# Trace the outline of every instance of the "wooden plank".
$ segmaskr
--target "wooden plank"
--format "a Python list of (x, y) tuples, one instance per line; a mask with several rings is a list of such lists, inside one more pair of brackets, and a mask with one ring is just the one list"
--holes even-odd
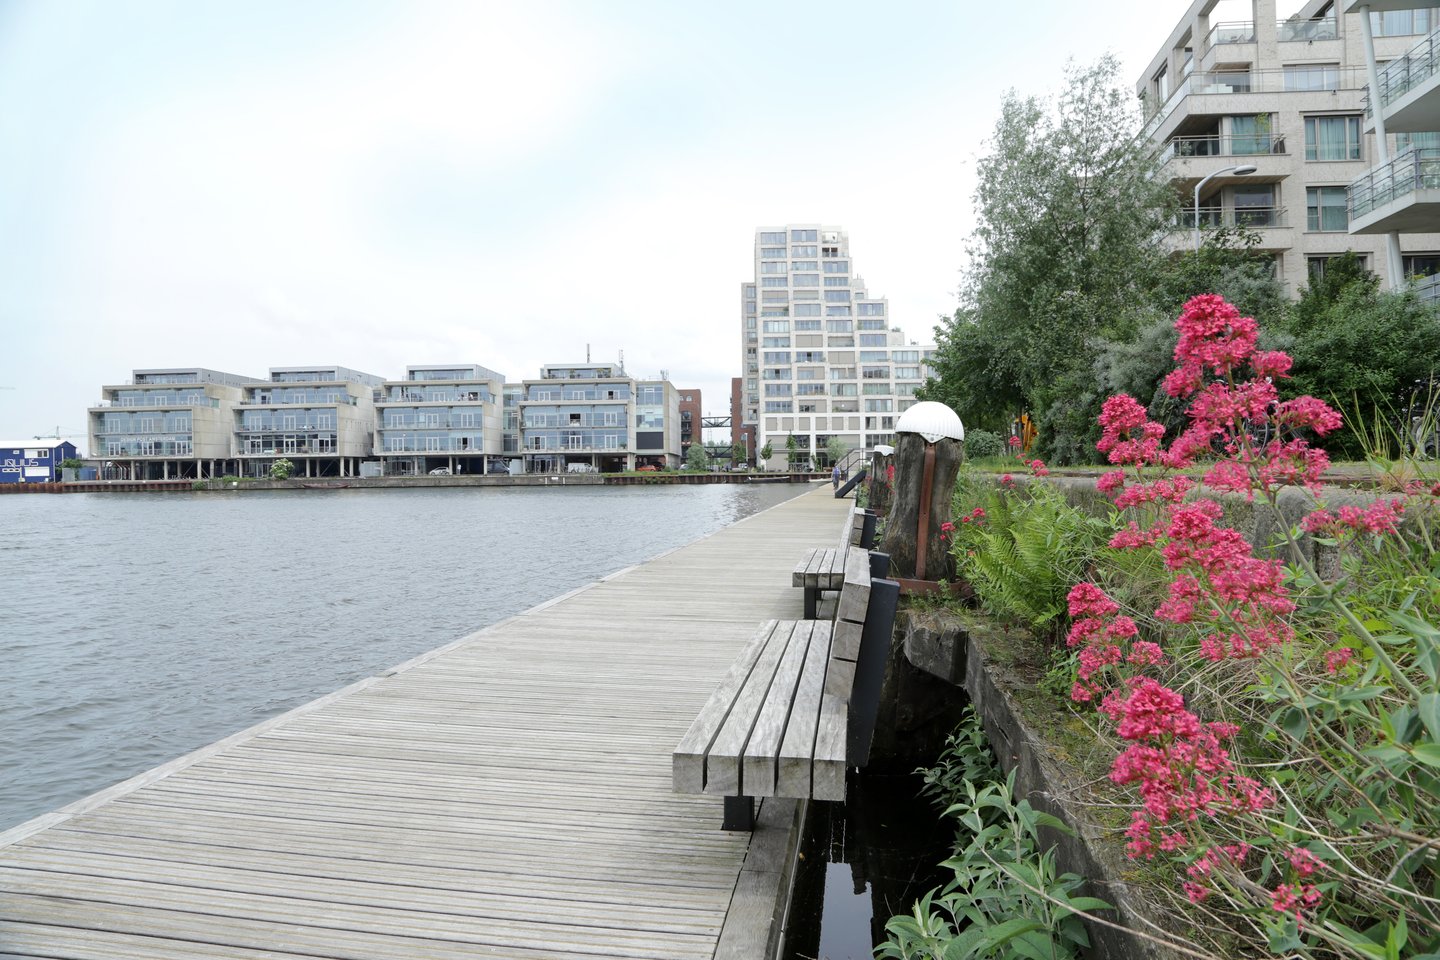
[(824, 690), (825, 694), (849, 702), (856, 672), (856, 662), (832, 656), (826, 672)]
[(807, 567), (805, 578), (805, 586), (811, 588), (818, 586), (820, 572), (823, 566), (824, 558), (824, 551), (817, 548), (811, 552), (810, 561)]
[(859, 622), (847, 620), (837, 620), (834, 625), (834, 637), (832, 647), (832, 657), (853, 661), (858, 659), (861, 638), (863, 630), (863, 622)]
[(798, 621), (796, 625), (745, 748), (741, 761), (741, 779), (744, 794), (753, 797), (775, 796), (777, 763), (781, 742), (791, 715), (791, 709), (810, 645), (814, 621)]
[(748, 679), (761, 654), (766, 648), (779, 623), (771, 619), (765, 622), (737, 658), (696, 717), (672, 754), (672, 782), (674, 791), (682, 793), (702, 793), (705, 785), (705, 759), (717, 735), (727, 719), (735, 698)]
[(806, 621), (779, 621), (747, 681), (733, 701), (732, 705), (706, 756), (704, 793), (725, 796), (745, 795), (742, 781), (741, 757), (763, 707), (776, 672), (798, 624)]
[(790, 721), (778, 753), (776, 795), (784, 797), (811, 798), (812, 765), (831, 637), (831, 624), (822, 621), (814, 623), (813, 632), (800, 682), (796, 691)]
[(840, 801), (845, 799), (847, 715), (847, 704), (838, 698), (826, 694), (822, 699), (815, 750), (812, 778), (812, 794), (815, 799)]
[(837, 610), (837, 618), (863, 624), (869, 603), (870, 579), (868, 553), (857, 547), (852, 547), (849, 552), (845, 568), (844, 581)]
[(805, 553), (800, 561), (796, 566), (792, 573), (792, 585), (796, 587), (801, 587), (805, 586), (806, 575), (809, 568), (813, 561), (818, 548), (812, 548)]

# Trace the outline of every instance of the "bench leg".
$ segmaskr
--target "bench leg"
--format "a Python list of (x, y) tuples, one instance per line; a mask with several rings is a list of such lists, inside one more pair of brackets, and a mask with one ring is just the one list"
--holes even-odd
[(804, 619), (811, 620), (817, 619), (817, 611), (819, 588), (807, 586), (803, 588), (804, 608)]
[(728, 831), (753, 831), (755, 818), (754, 798), (747, 796), (726, 796), (724, 801), (722, 829)]

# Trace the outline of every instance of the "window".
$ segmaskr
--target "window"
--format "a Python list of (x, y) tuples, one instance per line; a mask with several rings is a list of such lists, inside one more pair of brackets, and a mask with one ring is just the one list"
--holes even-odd
[(783, 302), (789, 299), (788, 291), (780, 290), (766, 290), (762, 292), (762, 299), (767, 302), (778, 301)]
[(863, 387), (862, 393), (866, 395), (889, 395), (891, 391), (888, 383), (865, 383)]
[(782, 261), (776, 262), (767, 262), (761, 263), (761, 270), (762, 274), (784, 274), (788, 271), (786, 263)]
[(846, 287), (850, 284), (848, 276), (827, 276), (824, 280), (824, 285), (828, 287)]
[(770, 352), (765, 352), (762, 359), (765, 364), (773, 365), (776, 364), (787, 364), (791, 363), (789, 351), (772, 351)]
[[(794, 305), (794, 315), (798, 317), (807, 316), (821, 316), (821, 307), (819, 303), (798, 303)], [(797, 329), (807, 329), (803, 328), (797, 326)]]
[(888, 398), (884, 399), (868, 399), (864, 401), (864, 408), (866, 412), (890, 412), (892, 409), (892, 400)]
[(826, 290), (824, 299), (828, 302), (849, 302), (851, 298), (851, 294), (849, 290)]
[(792, 242), (801, 243), (808, 242), (812, 243), (818, 241), (818, 231), (814, 229), (792, 229), (790, 232), (790, 238)]
[(888, 380), (890, 375), (888, 366), (862, 366), (861, 371), (861, 377), (864, 379), (883, 379)]
[(920, 378), (920, 371), (918, 366), (897, 366), (893, 369), (895, 378), (916, 379)]
[[(798, 331), (818, 331), (822, 329), (822, 322), (818, 319), (804, 319), (795, 321), (795, 329)], [(819, 306), (817, 305), (800, 305), (798, 306)], [(797, 308), (797, 316), (799, 312)]]
[(786, 336), (782, 337), (768, 337), (764, 338), (764, 347), (769, 348), (788, 348), (791, 344), (790, 337)]
[[(889, 358), (888, 351), (862, 350), (859, 357), (862, 362), (888, 362)], [(868, 345), (865, 343), (866, 338), (862, 336), (860, 345), (863, 347)]]
[(792, 265), (792, 272), (809, 272), (818, 271), (819, 267), (819, 261), (811, 260), (797, 260)]
[(1162, 65), (1152, 79), (1152, 87), (1158, 103), (1163, 104), (1169, 99), (1170, 87), (1168, 73), (1168, 65)]
[(767, 413), (789, 413), (793, 412), (793, 400), (771, 400), (764, 403), (764, 411)]
[(1440, 133), (1434, 132), (1414, 132), (1412, 133), (1399, 133), (1395, 134), (1396, 153), (1412, 148), (1419, 149), (1440, 150)]
[(745, 305), (746, 313), (749, 314), (755, 314), (757, 309), (757, 302), (752, 299), (746, 301)]
[(1408, 36), (1428, 33), (1437, 26), (1436, 11), (1428, 9), (1390, 11), (1370, 14), (1374, 36)]
[(824, 265), (824, 272), (835, 274), (843, 274), (849, 272), (849, 265), (848, 260), (825, 260)]
[(761, 244), (773, 244), (782, 245), (786, 243), (785, 233), (782, 230), (777, 232), (761, 232), (759, 236)]
[(814, 289), (799, 289), (792, 291), (793, 299), (798, 300), (814, 300), (819, 299), (819, 291)]
[(1440, 273), (1440, 253), (1418, 253), (1405, 255), (1403, 259), (1403, 274), (1407, 277), (1427, 277)]
[(1230, 127), (1230, 150), (1235, 155), (1254, 155), (1269, 154), (1271, 150), (1271, 120), (1269, 114), (1232, 116), (1228, 120)]
[(819, 287), (819, 274), (813, 273), (797, 273), (793, 275), (793, 284), (797, 287)]
[(788, 397), (792, 395), (792, 384), (785, 382), (783, 383), (776, 383), (766, 384), (765, 389), (765, 396), (770, 397)]
[(778, 333), (790, 333), (790, 324), (788, 320), (766, 320), (763, 324), (763, 332), (767, 334)]
[[(857, 384), (851, 383), (835, 383), (831, 385), (831, 396), (855, 396), (859, 393)], [(850, 371), (851, 378), (853, 376), (853, 367)]]
[(852, 332), (852, 321), (848, 320), (826, 320), (826, 327), (828, 333), (847, 333)]
[(828, 346), (832, 348), (853, 348), (855, 344), (852, 336), (835, 335), (828, 338)]
[(818, 256), (818, 250), (816, 246), (812, 245), (802, 245), (800, 246), (792, 246), (791, 251), (792, 258), (812, 258)]
[(1231, 194), (1234, 207), (1235, 221), (1237, 225), (1248, 227), (1278, 226), (1278, 213), (1275, 206), (1274, 185), (1263, 184), (1261, 185), (1245, 185), (1234, 187)]
[(1310, 64), (1288, 65), (1284, 66), (1284, 90), (1292, 91), (1339, 90), (1339, 64), (1331, 64)]
[(784, 317), (789, 316), (789, 312), (788, 307), (775, 309), (765, 310), (761, 312), (761, 317)]
[(868, 318), (864, 319), (860, 319), (857, 324), (859, 330), (865, 331), (867, 330), (874, 331), (878, 330), (882, 331), (886, 329), (886, 321), (883, 319)]
[(1306, 161), (1331, 161), (1358, 160), (1361, 156), (1360, 121), (1359, 116), (1314, 116), (1304, 118)]
[(785, 247), (781, 246), (779, 247), (762, 247), (760, 253), (761, 259), (783, 259), (785, 256)]
[(1336, 186), (1334, 187), (1315, 187), (1307, 188), (1307, 231), (1344, 232), (1348, 229), (1347, 192), (1346, 187)]
[[(865, 347), (870, 347), (887, 346), (888, 334), (875, 334), (861, 334), (859, 338), (860, 346)], [(877, 359), (886, 359), (884, 356)]]
[(832, 246), (825, 246), (822, 250), (822, 257), (827, 258), (831, 258), (838, 257), (840, 254), (839, 248)]
[(834, 317), (841, 316), (847, 317), (851, 315), (851, 307), (847, 305), (845, 306), (838, 306), (832, 305), (826, 307), (826, 316)]
[(885, 312), (885, 304), (882, 302), (874, 303), (862, 303), (858, 304), (858, 315), (863, 316), (883, 316)]
[[(1310, 279), (1314, 281), (1323, 277), (1328, 267), (1329, 262), (1337, 258), (1339, 254), (1312, 256), (1306, 257), (1307, 272)], [(1362, 267), (1368, 267), (1367, 258), (1363, 256), (1358, 257)]]
[(895, 363), (913, 363), (918, 364), (920, 361), (920, 352), (917, 350), (897, 350), (892, 353), (892, 358)]
[(787, 287), (787, 278), (783, 276), (779, 277), (762, 277), (761, 286), (768, 288)]

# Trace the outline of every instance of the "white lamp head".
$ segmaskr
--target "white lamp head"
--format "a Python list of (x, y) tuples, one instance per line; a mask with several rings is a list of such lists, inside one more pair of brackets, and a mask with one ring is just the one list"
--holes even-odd
[(917, 433), (930, 443), (934, 443), (943, 437), (959, 441), (964, 439), (964, 427), (958, 415), (950, 408), (944, 404), (932, 401), (922, 401), (909, 408), (899, 417), (895, 428), (897, 433)]

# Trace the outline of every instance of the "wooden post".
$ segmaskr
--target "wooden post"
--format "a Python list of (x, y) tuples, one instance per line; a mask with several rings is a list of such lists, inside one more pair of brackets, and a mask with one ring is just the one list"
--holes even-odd
[(890, 469), (894, 463), (894, 456), (877, 452), (873, 454), (871, 471), (868, 481), (868, 508), (883, 518), (887, 515), (893, 501), (893, 483), (890, 476)]
[(949, 553), (949, 540), (941, 540), (942, 524), (951, 520), (951, 503), (957, 474), (963, 458), (962, 442), (942, 437), (932, 445), (917, 433), (901, 433), (898, 438), (894, 457), (895, 473), (893, 496), (881, 549), (891, 556), (891, 577), (933, 581), (954, 579), (954, 562)]

